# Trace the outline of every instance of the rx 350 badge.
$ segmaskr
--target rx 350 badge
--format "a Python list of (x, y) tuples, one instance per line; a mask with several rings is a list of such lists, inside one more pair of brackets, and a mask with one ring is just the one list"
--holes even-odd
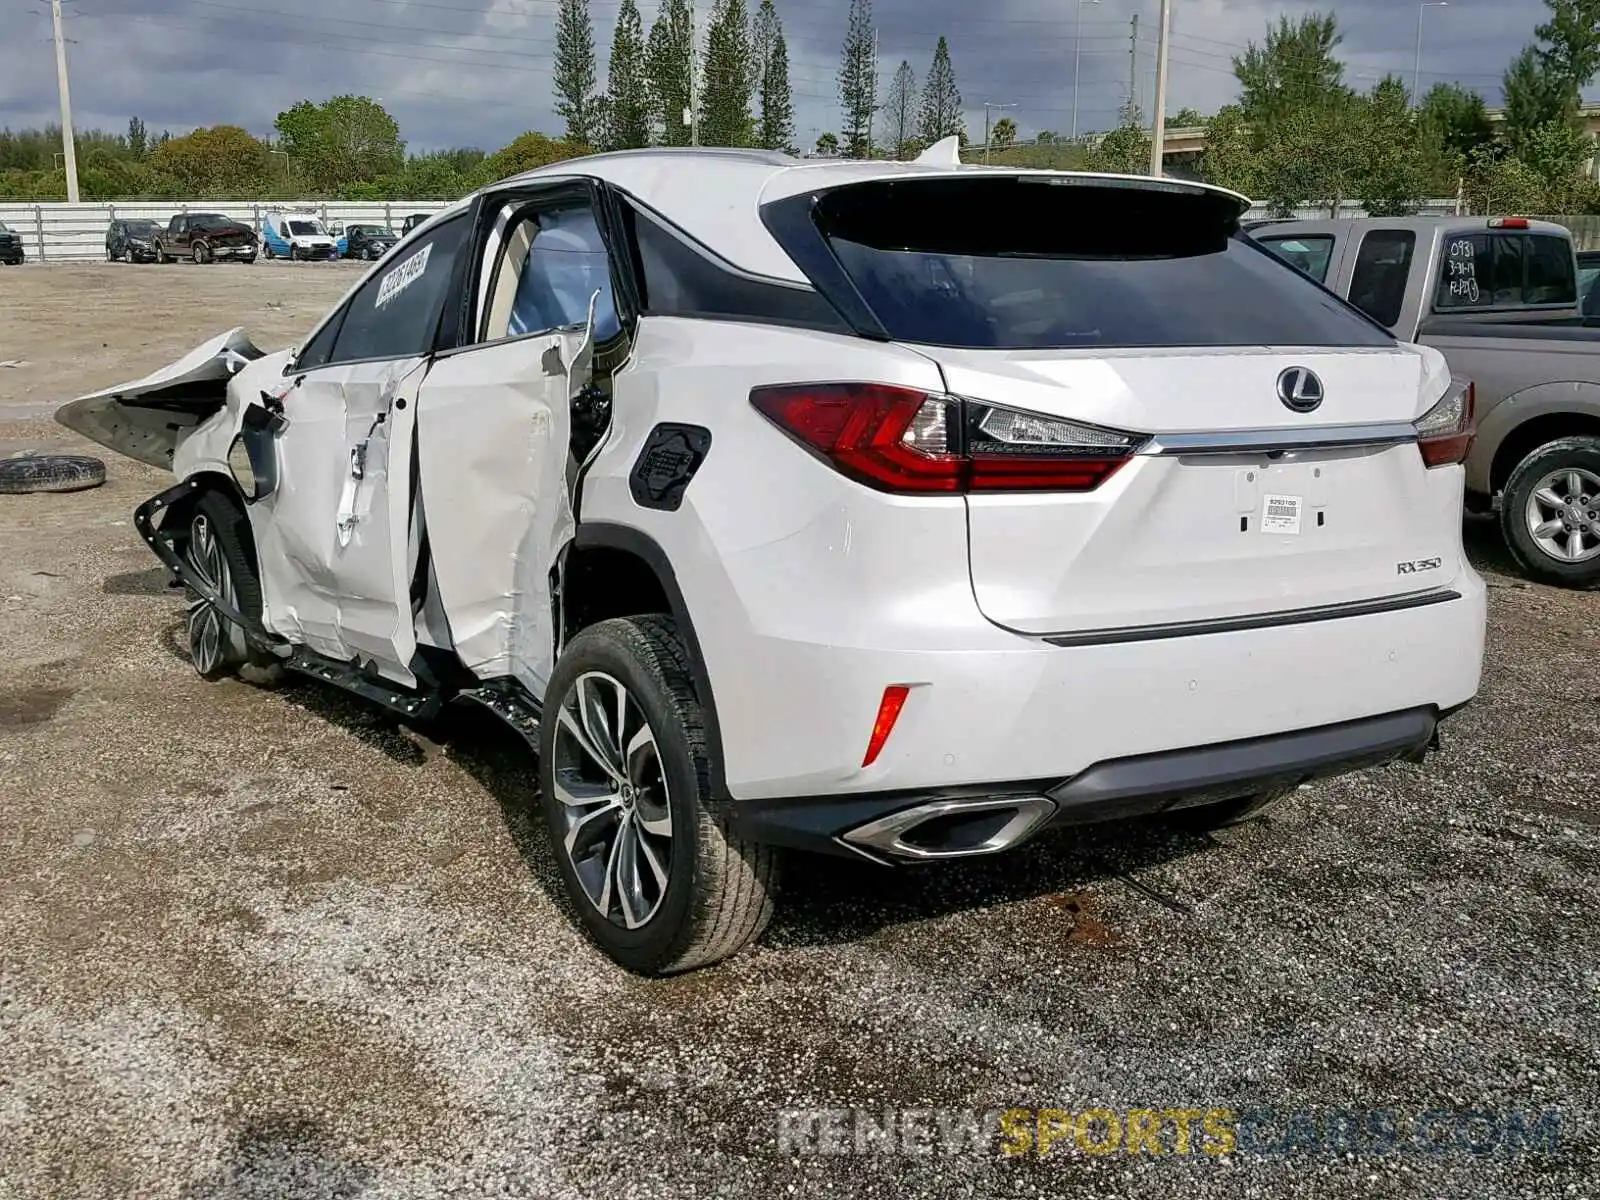
[(1422, 573), (1438, 569), (1442, 564), (1441, 558), (1436, 557), (1407, 561), (1397, 562), (1397, 574), (1406, 575)]

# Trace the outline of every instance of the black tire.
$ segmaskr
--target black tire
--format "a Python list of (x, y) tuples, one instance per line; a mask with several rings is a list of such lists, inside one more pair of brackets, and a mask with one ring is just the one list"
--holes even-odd
[[(619, 965), (645, 975), (664, 975), (707, 965), (731, 956), (759, 936), (771, 918), (777, 878), (777, 854), (772, 847), (742, 841), (732, 832), (712, 795), (702, 707), (694, 692), (685, 650), (670, 618), (661, 615), (606, 620), (581, 631), (562, 653), (549, 685), (540, 736), (540, 806), (569, 899), (586, 934)], [(604, 914), (582, 882), (572, 854), (566, 849), (568, 807), (557, 796), (557, 770), (565, 792), (618, 786), (583, 782), (570, 768), (581, 742), (566, 728), (561, 711), (578, 697), (580, 676), (591, 686), (596, 674), (620, 683), (652, 735), (654, 771), (670, 800), (670, 833), (664, 889), (636, 871), (635, 878), (656, 894), (655, 906), (634, 929)], [(626, 798), (628, 816), (635, 818), (634, 842), (645, 842), (648, 785), (637, 780), (639, 799)], [(611, 843), (594, 844), (594, 855), (582, 855), (590, 871), (603, 858), (607, 877), (622, 833), (620, 823)]]
[[(249, 520), (238, 502), (220, 490), (203, 491), (189, 514), (188, 532), (182, 548), (186, 561), (210, 579), (225, 596), (229, 595), (239, 611), (259, 624), (262, 612), (262, 599)], [(237, 674), (250, 667), (270, 681), (281, 668), (273, 655), (254, 649), (239, 626), (215, 612), (194, 593), (185, 591), (190, 603), (185, 626), (192, 660), (201, 677), (215, 680)], [(210, 662), (196, 642), (206, 612), (211, 612), (221, 628), (220, 653)], [(209, 562), (201, 526), (208, 530), (218, 558)], [(217, 560), (226, 574), (224, 583), (218, 584)]]
[(300, 247), (291, 245), (290, 254), (291, 261), (299, 261), (304, 257)]
[(29, 455), (17, 458), (0, 459), (0, 494), (60, 493), (84, 490), (100, 486), (105, 482), (106, 475), (104, 463), (96, 458), (72, 455)]
[(154, 257), (157, 264), (166, 264), (169, 260), (166, 253), (164, 243), (158, 241), (155, 246), (155, 253)]
[[(1600, 582), (1600, 485), (1600, 437), (1581, 436), (1558, 439), (1535, 449), (1514, 468), (1502, 493), (1500, 517), (1502, 532), (1513, 555), (1525, 575), (1538, 581), (1573, 588), (1593, 587)], [(1562, 472), (1574, 473), (1584, 485), (1576, 500), (1588, 500), (1565, 510), (1546, 506), (1553, 522), (1566, 519), (1562, 535), (1578, 534), (1579, 555), (1566, 561), (1545, 548), (1535, 536), (1529, 511), (1547, 479)]]
[(1241, 825), (1262, 816), (1293, 792), (1294, 788), (1259, 793), (1217, 803), (1174, 810), (1163, 816), (1167, 823), (1186, 832), (1203, 833)]
[(197, 265), (203, 265), (211, 262), (211, 255), (208, 245), (202, 240), (196, 240), (191, 247), (191, 259)]
[(272, 260), (276, 257), (273, 248), (268, 244), (263, 244), (263, 253), (268, 260)]

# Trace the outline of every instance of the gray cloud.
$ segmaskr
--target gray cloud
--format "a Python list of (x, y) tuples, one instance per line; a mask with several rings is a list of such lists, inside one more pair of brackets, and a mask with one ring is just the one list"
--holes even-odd
[[(382, 98), (414, 149), (454, 145), (499, 146), (526, 128), (558, 131), (550, 93), (556, 0), (289, 0), (287, 9), (266, 0), (112, 0), (87, 8), (68, 3), (69, 59), (77, 126), (122, 129), (133, 114), (158, 131), (229, 121), (268, 134), (276, 113), (297, 101), (351, 91)], [(951, 0), (876, 0), (883, 83), (902, 58), (923, 76), (940, 33), (947, 35), (973, 135), (981, 134), (984, 100), (1003, 103), (1026, 133), (1072, 125), (1074, 0), (994, 0), (980, 7)], [(1256, 0), (1174, 0), (1169, 106), (1212, 110), (1235, 95), (1230, 59), (1277, 17), (1329, 6)], [(1449, 7), (1426, 10), (1422, 85), (1451, 79), (1479, 89), (1498, 103), (1500, 74), (1546, 12), (1540, 0), (1452, 0)], [(1153, 89), (1156, 0), (1085, 0), (1082, 6), (1080, 124), (1087, 129), (1108, 127), (1129, 89), (1129, 18), (1138, 11), (1142, 30), (1135, 57), (1139, 98), (1148, 113)], [(790, 46), (798, 136), (805, 143), (839, 124), (835, 76), (847, 0), (778, 0)], [(58, 119), (47, 10), (26, 9), (12, 17), (0, 60), (0, 123), (16, 127)], [(1418, 12), (1411, 0), (1342, 0), (1337, 6), (1351, 82), (1364, 87), (1388, 70), (1411, 78)], [(603, 72), (618, 0), (592, 0)], [(653, 17), (653, 0), (641, 0), (646, 25)], [(711, 0), (701, 0), (701, 24), (710, 16)]]

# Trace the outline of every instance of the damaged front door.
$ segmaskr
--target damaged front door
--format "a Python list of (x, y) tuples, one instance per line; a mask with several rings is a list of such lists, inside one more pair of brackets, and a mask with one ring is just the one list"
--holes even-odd
[(396, 683), (415, 684), (411, 665), (416, 647), (409, 558), (413, 504), (413, 437), (419, 394), (466, 223), (459, 218), (447, 221), (398, 260), (371, 275), (312, 339), (290, 370), (296, 381), (283, 398), (286, 427), (278, 440), (280, 479), (265, 520), (259, 522), (265, 612), (273, 631), (326, 657), (356, 664)]
[(617, 336), (619, 328), (606, 250), (589, 198), (568, 191), (553, 197), (516, 199), (499, 210), (484, 248), (470, 345), (438, 358), (422, 385), (417, 433), (421, 491), (436, 584), (455, 650), (464, 665), (482, 680), (510, 676), (540, 698), (554, 665), (555, 633), (550, 572), (574, 529), (571, 460), (572, 398), (590, 383), (594, 340)]

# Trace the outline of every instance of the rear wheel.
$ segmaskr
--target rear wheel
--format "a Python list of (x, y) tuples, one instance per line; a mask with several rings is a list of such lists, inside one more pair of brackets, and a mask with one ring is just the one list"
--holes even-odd
[(1570, 437), (1551, 442), (1530, 453), (1513, 471), (1502, 494), (1501, 525), (1509, 547), (1526, 574), (1535, 579), (1563, 586), (1582, 587), (1600, 583), (1600, 437)]
[(604, 621), (579, 632), (563, 653), (548, 687), (540, 738), (540, 804), (566, 890), (585, 931), (616, 963), (653, 976), (720, 962), (755, 939), (770, 920), (777, 869), (774, 850), (742, 841), (730, 831), (712, 796), (702, 710), (688, 673), (687, 656), (671, 620), (657, 615)]
[(263, 252), (266, 258), (270, 260), (276, 257), (273, 249), (270, 244), (264, 244), (263, 248)]
[(155, 261), (159, 264), (165, 264), (170, 261), (166, 253), (164, 243), (157, 242), (155, 248)]

